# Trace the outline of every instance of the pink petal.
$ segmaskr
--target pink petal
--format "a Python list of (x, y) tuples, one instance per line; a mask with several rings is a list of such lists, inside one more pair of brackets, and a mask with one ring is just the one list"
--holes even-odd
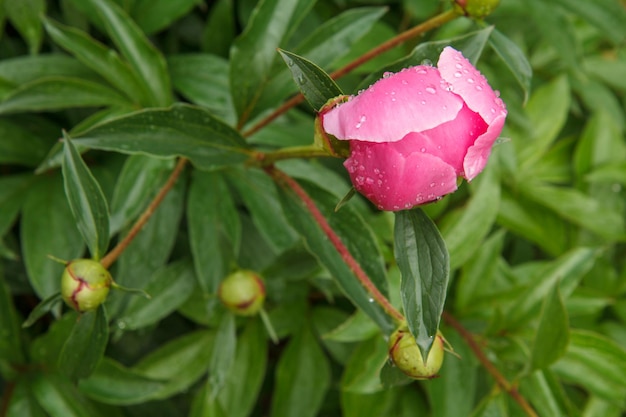
[(506, 117), (505, 115), (501, 115), (493, 121), (485, 133), (481, 135), (469, 149), (463, 163), (464, 167), (464, 176), (468, 181), (471, 180), (479, 174), (484, 168), (488, 160), (493, 145), (502, 131)]
[(381, 210), (397, 211), (411, 208), (434, 200), (457, 189), (455, 169), (435, 156), (417, 151), (405, 156), (397, 148), (398, 143), (384, 143), (380, 144), (352, 141), (351, 146), (352, 152), (350, 157), (343, 163), (350, 175), (352, 182), (357, 190), (375, 204)]
[(448, 84), (443, 81), (437, 69), (429, 66), (417, 66), (383, 78), (355, 97), (322, 115), (324, 130), (340, 139), (351, 139), (378, 143), (399, 141), (410, 132), (418, 132), (430, 129), (455, 118), (462, 105), (461, 98), (450, 92)]
[(487, 124), (491, 124), (496, 118), (507, 114), (505, 105), (492, 89), (483, 75), (458, 51), (450, 47), (446, 47), (441, 54), (438, 63), (438, 67), (442, 78), (452, 86), (452, 91), (463, 99), (470, 109), (480, 114)]

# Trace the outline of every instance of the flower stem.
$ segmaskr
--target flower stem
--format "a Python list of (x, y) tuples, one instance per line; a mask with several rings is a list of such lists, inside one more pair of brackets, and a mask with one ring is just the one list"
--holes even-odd
[[(406, 31), (383, 43), (337, 70), (330, 74), (330, 78), (337, 79), (347, 74), (368, 61), (401, 44), (428, 31), (438, 27), (452, 20), (461, 14), (453, 8), (434, 17)], [(248, 130), (242, 133), (244, 137), (248, 137), (257, 132), (293, 107), (305, 100), (303, 94), (297, 94), (284, 103), (270, 114)]]
[(352, 271), (359, 281), (377, 303), (382, 307), (385, 312), (397, 322), (401, 322), (405, 320), (404, 316), (397, 310), (393, 306), (390, 302), (378, 289), (369, 278), (341, 240), (328, 223), (326, 219), (306, 192), (296, 181), (285, 173), (272, 166), (266, 167), (266, 171), (276, 182), (289, 188), (299, 197), (316, 222), (333, 245), (346, 264)]
[(112, 265), (128, 246), (147, 222), (170, 190), (174, 185), (176, 181), (182, 172), (188, 160), (185, 158), (180, 158), (177, 164), (164, 185), (162, 187), (139, 218), (132, 227), (126, 236), (108, 253), (100, 260), (101, 265), (107, 270)]
[(274, 151), (266, 152), (255, 152), (248, 162), (248, 165), (262, 167), (266, 167), (272, 165), (276, 162), (282, 160), (296, 158), (332, 157), (332, 155), (324, 149), (315, 145), (308, 145), (304, 146), (298, 146), (283, 148)]
[(505, 378), (491, 361), (486, 356), (472, 334), (466, 329), (450, 314), (444, 311), (443, 318), (446, 323), (455, 329), (466, 342), (484, 368), (492, 375), (498, 385), (518, 403), (528, 417), (539, 417), (532, 407), (513, 385)]

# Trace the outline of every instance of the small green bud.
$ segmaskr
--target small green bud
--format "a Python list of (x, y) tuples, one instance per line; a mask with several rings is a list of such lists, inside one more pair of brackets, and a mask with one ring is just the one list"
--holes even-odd
[(397, 367), (399, 369), (408, 376), (414, 379), (430, 379), (435, 378), (442, 365), (444, 357), (444, 339), (440, 332), (438, 332), (427, 358), (427, 360), (424, 364), (421, 353), (414, 338), (411, 334), (406, 326), (400, 326), (391, 336), (389, 340), (389, 354), (390, 358)]
[(487, 16), (492, 13), (495, 8), (499, 5), (500, 0), (453, 0), (454, 6), (458, 11), (466, 16), (474, 18), (481, 19)]
[(263, 306), (265, 298), (265, 287), (263, 281), (260, 276), (251, 271), (245, 270), (240, 270), (226, 277), (221, 283), (218, 291), (218, 295), (222, 303), (230, 310), (239, 315), (246, 316), (256, 315)]
[(77, 259), (67, 263), (61, 279), (61, 295), (65, 302), (71, 307), (80, 312), (84, 312), (96, 309), (101, 304), (105, 301), (113, 281), (110, 274), (99, 262), (89, 259)]

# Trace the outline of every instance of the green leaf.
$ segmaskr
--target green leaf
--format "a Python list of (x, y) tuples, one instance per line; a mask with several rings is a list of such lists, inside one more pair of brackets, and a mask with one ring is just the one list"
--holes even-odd
[(563, 388), (562, 383), (551, 370), (543, 370), (534, 372), (520, 380), (520, 392), (525, 398), (532, 399), (532, 404), (538, 415), (554, 416), (561, 415), (559, 416), (577, 415), (571, 406)]
[(241, 237), (241, 225), (235, 204), (221, 172), (210, 173), (195, 171), (193, 175), (187, 203), (187, 215), (189, 230), (189, 238), (195, 269), (200, 287), (205, 294), (216, 294), (221, 281), (230, 271), (231, 262), (235, 259)]
[(285, 61), (292, 73), (293, 78), (304, 96), (314, 110), (318, 110), (330, 99), (343, 94), (336, 83), (319, 67), (308, 60), (292, 53), (279, 49), (279, 52)]
[(20, 227), (22, 243), (22, 253), (30, 284), (40, 298), (44, 299), (59, 291), (61, 276), (64, 266), (49, 259), (47, 255), (52, 255), (60, 259), (71, 260), (76, 258), (82, 254), (84, 250), (83, 238), (78, 230), (64, 194), (62, 180), (60, 174), (42, 178), (29, 190), (22, 212)]
[(360, 310), (356, 310), (354, 314), (351, 316), (343, 323), (331, 331), (324, 334), (323, 338), (328, 340), (345, 343), (362, 341), (371, 338), (380, 331), (374, 322)]
[(229, 64), (226, 59), (208, 54), (190, 54), (168, 55), (168, 64), (174, 87), (180, 94), (193, 103), (207, 108), (216, 116), (221, 118), (230, 125), (235, 125), (236, 117), (230, 91), (228, 73)]
[(6, 414), (7, 417), (47, 417), (46, 412), (40, 407), (35, 398), (32, 391), (32, 381), (28, 378), (21, 378), (16, 381), (11, 397), (10, 401), (7, 405)]
[(211, 395), (216, 397), (224, 386), (229, 376), (230, 370), (234, 362), (237, 344), (235, 321), (235, 316), (231, 313), (225, 313), (222, 317), (216, 333), (211, 356), (209, 363), (209, 377), (208, 382), (211, 388)]
[(65, 192), (71, 209), (79, 229), (89, 249), (93, 259), (98, 260), (106, 253), (109, 243), (109, 214), (107, 202), (98, 182), (93, 176), (69, 137), (64, 132), (64, 158), (62, 168)]
[(135, 0), (133, 3), (131, 14), (140, 28), (147, 34), (152, 34), (171, 25), (175, 21), (188, 14), (195, 5), (203, 4), (201, 0)]
[(39, 303), (34, 309), (32, 309), (29, 315), (22, 325), (23, 328), (29, 327), (46, 314), (51, 311), (62, 301), (62, 297), (60, 292), (57, 292)]
[(128, 157), (117, 180), (111, 202), (111, 210), (110, 226), (111, 234), (115, 234), (137, 217), (148, 204), (149, 200), (165, 182), (174, 167), (174, 161), (170, 159), (155, 158), (142, 155), (133, 155)]
[(201, 169), (213, 169), (245, 161), (250, 156), (243, 138), (233, 129), (201, 108), (183, 104), (178, 104), (169, 108), (145, 110), (104, 122), (85, 132), (79, 134), (73, 139), (76, 145), (131, 154), (139, 153), (162, 157), (183, 156), (188, 158)]
[(559, 284), (557, 283), (544, 300), (538, 327), (536, 331), (529, 364), (529, 370), (544, 369), (561, 357), (566, 350), (569, 339), (569, 322), (567, 313), (559, 292)]
[[(229, 50), (237, 31), (236, 24), (236, 17), (235, 4), (233, 0), (217, 0), (212, 6), (205, 26), (202, 34), (201, 49), (204, 52), (211, 53), (223, 57), (228, 56)], [(228, 77), (228, 71), (225, 75)]]
[(72, 54), (81, 62), (108, 81), (133, 102), (137, 102), (146, 105), (150, 104), (147, 94), (142, 85), (126, 62), (122, 60), (116, 52), (92, 38), (86, 32), (61, 24), (49, 19), (45, 19), (44, 23), (47, 31), (54, 42)]
[(58, 365), (62, 372), (67, 375), (72, 379), (82, 379), (92, 374), (102, 359), (108, 340), (109, 335), (107, 318), (104, 306), (100, 305), (95, 311), (86, 312), (79, 316), (69, 337), (62, 348), (59, 359)]
[(214, 342), (214, 332), (203, 330), (188, 333), (176, 339), (167, 342), (145, 356), (132, 369), (140, 374), (153, 380), (167, 381), (165, 385), (159, 390), (150, 396), (154, 399), (163, 399), (184, 391), (194, 383), (205, 373), (208, 368)]
[[(9, 366), (15, 366), (25, 362), (25, 356), (22, 344), (22, 336), (19, 325), (19, 317), (14, 305), (9, 287), (5, 284), (2, 270), (0, 268), (0, 327), (2, 330), (2, 336), (0, 339), (0, 369), (4, 369)], [(3, 378), (5, 376), (3, 371)]]
[(622, 44), (626, 38), (626, 12), (622, 6), (617, 2), (610, 0), (597, 0), (593, 2), (589, 2), (580, 0), (558, 0), (555, 2), (594, 25), (604, 32), (616, 45)]
[(310, 0), (264, 0), (258, 3), (243, 33), (236, 39), (231, 48), (230, 57), (231, 66), (230, 71), (231, 92), (238, 117), (238, 125), (242, 126), (262, 109), (256, 109), (257, 101), (272, 72), (272, 64), (277, 56), (276, 50), (288, 36), (291, 28), (296, 25), (299, 21), (313, 5), (314, 1)]
[(381, 384), (380, 373), (383, 366), (389, 359), (388, 348), (387, 344), (381, 336), (378, 335), (370, 339), (362, 342), (354, 349), (344, 369), (341, 381), (341, 387), (342, 391), (348, 391), (357, 393), (368, 394), (374, 393), (383, 390), (383, 385)]
[(626, 373), (626, 350), (614, 341), (594, 332), (582, 330), (572, 330), (570, 334), (570, 343), (565, 354), (553, 367), (554, 371), (565, 380), (574, 382), (582, 386), (596, 395), (623, 407), (623, 402), (626, 397), (626, 385), (624, 385), (624, 377)]
[(281, 355), (276, 369), (274, 394), (272, 398), (271, 415), (275, 417), (316, 417), (330, 383), (330, 369), (326, 357), (309, 329), (305, 327), (301, 329), (289, 343)]
[(88, 0), (89, 7), (95, 7), (104, 23), (106, 32), (133, 69), (138, 80), (143, 83), (146, 90), (150, 95), (152, 106), (167, 106), (172, 104), (172, 98), (170, 81), (165, 60), (161, 54), (149, 41), (139, 28), (119, 6), (110, 0)]
[(118, 93), (102, 84), (82, 79), (57, 76), (51, 76), (36, 80), (20, 86), (9, 94), (0, 104), (0, 114), (36, 111), (50, 111), (78, 107), (93, 107), (115, 105), (125, 105), (129, 102)]
[(396, 212), (394, 233), (395, 241), (395, 256), (402, 275), (401, 293), (405, 316), (411, 333), (415, 338), (423, 358), (427, 357), (437, 332), (446, 296), (450, 268), (448, 250), (436, 226), (428, 216), (420, 209)]
[[(348, 297), (388, 334), (394, 329), (390, 318), (378, 304), (374, 302), (367, 290), (359, 283), (334, 246), (329, 242), (328, 238), (298, 195), (291, 189), (282, 188), (280, 195), (284, 213), (292, 225), (302, 236), (309, 251), (318, 258), (320, 264), (327, 268)], [(322, 204), (318, 207), (322, 211), (321, 215), (328, 219), (328, 223), (340, 236), (343, 243), (349, 245), (348, 249), (381, 292), (386, 293), (386, 280), (379, 256), (371, 256), (376, 247), (370, 233), (364, 234), (363, 231), (370, 230), (357, 212), (349, 206), (344, 207), (340, 212), (334, 212), (336, 201), (334, 197), (326, 192), (319, 189), (314, 189), (317, 202)], [(312, 190), (312, 186), (307, 189)]]
[(45, 0), (4, 0), (3, 6), (9, 19), (13, 25), (27, 42), (31, 55), (37, 54), (41, 46), (43, 38), (43, 32), (40, 20), (40, 16), (44, 15), (46, 11), (46, 4)]
[(55, 373), (37, 373), (32, 378), (31, 385), (33, 393), (39, 404), (46, 412), (49, 417), (98, 417), (103, 416), (98, 410), (99, 407), (87, 400), (69, 380)]
[(29, 174), (20, 174), (16, 175), (6, 175), (0, 178), (0, 236), (3, 236), (12, 226), (31, 188), (36, 182), (36, 178)]
[[(0, 77), (4, 82), (8, 82), (12, 88), (10, 90), (45, 77), (61, 77), (81, 79), (92, 81), (98, 81), (99, 77), (77, 60), (68, 56), (59, 54), (42, 54), (35, 56), (21, 56), (0, 61)], [(0, 97), (5, 98), (6, 92), (2, 91)]]
[(477, 185), (469, 202), (463, 208), (459, 217), (449, 226), (441, 230), (450, 256), (450, 268), (453, 270), (465, 264), (480, 247), (483, 240), (492, 228), (499, 210), (500, 194), (500, 185), (498, 173), (493, 165), (485, 170), (476, 181)]
[(148, 326), (159, 321), (177, 309), (191, 294), (194, 289), (195, 279), (191, 262), (183, 260), (172, 263), (153, 274), (144, 290), (150, 295), (150, 299), (138, 296), (133, 297), (126, 308), (117, 320), (118, 328), (133, 330)]
[(493, 29), (489, 41), (489, 45), (503, 61), (509, 69), (523, 90), (524, 96), (523, 102), (526, 103), (530, 92), (532, 76), (532, 68), (525, 55), (517, 45), (497, 29)]
[(139, 404), (153, 398), (154, 394), (163, 388), (165, 384), (164, 382), (146, 377), (136, 372), (109, 358), (104, 358), (95, 371), (90, 377), (79, 382), (80, 391), (89, 397), (99, 402), (116, 405), (126, 405)]
[(42, 133), (29, 128), (26, 123), (39, 121), (40, 120), (29, 118), (20, 119), (16, 117), (15, 120), (9, 120), (4, 118), (0, 119), (0, 135), (3, 139), (0, 143), (0, 163), (5, 164), (16, 164), (31, 167), (37, 166), (46, 155), (47, 151), (53, 143), (55, 136), (45, 137)]
[(237, 340), (237, 348), (234, 362), (229, 371), (224, 386), (219, 392), (217, 397), (224, 410), (228, 410), (229, 417), (247, 417), (252, 411), (260, 393), (268, 361), (267, 354), (268, 350), (266, 332), (260, 320), (249, 320), (242, 333)]
[(526, 9), (530, 12), (530, 16), (536, 25), (542, 36), (544, 41), (559, 55), (564, 62), (566, 66), (573, 68), (578, 65), (578, 56), (579, 54), (575, 28), (564, 12), (559, 7), (552, 7), (541, 0), (528, 0)]

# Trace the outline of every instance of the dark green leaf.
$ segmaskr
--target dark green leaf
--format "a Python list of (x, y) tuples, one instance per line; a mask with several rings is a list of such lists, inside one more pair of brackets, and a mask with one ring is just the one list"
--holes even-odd
[(104, 358), (95, 371), (90, 377), (79, 382), (79, 387), (82, 392), (89, 397), (99, 402), (117, 405), (128, 405), (141, 403), (153, 397), (155, 393), (164, 387), (164, 382), (146, 377), (125, 367), (121, 364), (109, 358)]
[(98, 260), (106, 253), (109, 242), (109, 215), (107, 202), (98, 182), (93, 176), (69, 137), (64, 133), (64, 158), (62, 168), (65, 192), (77, 225), (89, 249), (93, 259)]
[(144, 290), (150, 295), (150, 299), (135, 295), (117, 321), (119, 328), (133, 330), (148, 326), (157, 322), (175, 310), (190, 296), (195, 284), (195, 277), (191, 263), (187, 261), (177, 261), (154, 273)]
[(105, 79), (128, 97), (131, 102), (138, 102), (144, 105), (150, 105), (149, 101), (146, 97), (147, 93), (126, 62), (121, 59), (115, 51), (98, 42), (83, 31), (60, 24), (46, 18), (44, 22), (47, 31), (55, 42), (72, 54), (81, 62)]
[(105, 417), (97, 410), (101, 408), (88, 401), (70, 381), (60, 375), (53, 373), (38, 373), (32, 378), (31, 385), (33, 393), (39, 404), (47, 413), (48, 417)]
[(219, 391), (218, 399), (224, 410), (228, 410), (228, 417), (247, 417), (254, 408), (264, 377), (267, 364), (267, 354), (268, 350), (266, 332), (260, 320), (249, 320), (243, 332), (237, 339), (237, 349), (235, 359), (226, 379), (223, 389)]
[(93, 107), (113, 105), (124, 105), (129, 102), (118, 93), (102, 84), (82, 79), (56, 76), (52, 76), (39, 79), (23, 85), (10, 93), (0, 104), (0, 114), (32, 111), (55, 110), (77, 107)]
[[(380, 326), (384, 332), (389, 333), (394, 329), (390, 318), (378, 304), (374, 302), (367, 290), (357, 281), (352, 271), (346, 264), (303, 202), (291, 189), (282, 189), (280, 194), (284, 212), (291, 224), (303, 237), (308, 248), (329, 271), (348, 297)], [(376, 248), (375, 243), (362, 232), (369, 229), (359, 215), (349, 206), (344, 207), (340, 212), (335, 213), (334, 208), (336, 201), (332, 195), (315, 188), (315, 195), (322, 204), (319, 208), (329, 221), (330, 225), (342, 238), (343, 243), (348, 245), (351, 253), (378, 287), (381, 292), (386, 293), (384, 270), (381, 270), (381, 258), (372, 256)], [(382, 276), (377, 272), (382, 272)]]
[(62, 300), (61, 293), (57, 292), (39, 303), (34, 309), (32, 309), (28, 317), (21, 326), (25, 328), (29, 327), (46, 314), (54, 309)]
[(558, 282), (546, 297), (544, 301), (539, 321), (539, 325), (535, 333), (535, 338), (531, 353), (529, 365), (529, 370), (544, 369), (561, 357), (566, 350), (569, 339), (569, 322), (567, 313), (559, 292)]
[(330, 369), (326, 357), (309, 329), (305, 327), (300, 330), (296, 336), (292, 338), (280, 357), (276, 370), (276, 379), (271, 411), (272, 417), (312, 417), (316, 416), (322, 404), (323, 399), (330, 382)]
[(220, 117), (230, 125), (235, 125), (236, 117), (230, 92), (228, 74), (229, 62), (223, 58), (208, 54), (181, 54), (168, 56), (168, 64), (174, 87), (179, 93), (193, 103), (207, 108), (216, 116)]
[(293, 78), (302, 93), (314, 110), (319, 110), (329, 100), (342, 94), (336, 83), (319, 67), (310, 61), (304, 58), (287, 51), (279, 50), (279, 52), (285, 61), (292, 73)]
[[(75, 78), (93, 81), (98, 81), (99, 77), (77, 60), (68, 56), (59, 54), (42, 54), (35, 56), (21, 56), (10, 59), (3, 59), (0, 63), (0, 79), (11, 84), (12, 89), (45, 77), (60, 77)], [(4, 90), (0, 97), (4, 98), (6, 94)]]
[(39, 297), (43, 299), (59, 291), (61, 275), (65, 266), (49, 259), (48, 254), (68, 261), (76, 258), (82, 254), (84, 250), (83, 238), (77, 228), (64, 194), (61, 175), (41, 178), (39, 182), (33, 186), (29, 192), (23, 207), (20, 226), (21, 232), (23, 257), (30, 283)]
[(420, 209), (396, 212), (395, 220), (395, 256), (402, 275), (402, 282), (401, 289), (404, 312), (411, 333), (415, 338), (423, 357), (426, 358), (436, 335), (445, 300), (450, 269), (448, 252), (444, 242), (436, 226), (428, 216)]
[(208, 368), (214, 341), (214, 332), (205, 330), (188, 333), (176, 339), (163, 344), (156, 350), (149, 353), (135, 366), (133, 370), (153, 380), (163, 380), (168, 382), (160, 390), (151, 395), (151, 398), (158, 399), (166, 398), (185, 390), (200, 378)]
[(224, 57), (228, 56), (229, 50), (237, 31), (235, 19), (236, 12), (235, 9), (235, 2), (232, 0), (216, 0), (213, 4), (203, 32), (201, 47), (202, 51)]
[(220, 404), (217, 398), (215, 398), (211, 393), (211, 387), (207, 382), (197, 393), (193, 401), (189, 417), (229, 417)]
[(166, 109), (145, 110), (105, 122), (77, 136), (74, 141), (76, 145), (131, 154), (139, 153), (157, 156), (185, 156), (202, 169), (212, 169), (242, 162), (248, 158), (248, 150), (243, 138), (233, 129), (214, 117), (211, 113), (201, 108), (182, 104), (178, 104)]
[(243, 33), (233, 43), (230, 54), (231, 67), (230, 72), (231, 92), (238, 117), (238, 125), (242, 126), (262, 109), (256, 109), (257, 101), (272, 72), (272, 65), (277, 56), (276, 50), (288, 36), (291, 28), (298, 23), (314, 3), (310, 0), (265, 0), (258, 3)]
[(62, 372), (67, 375), (72, 379), (79, 379), (84, 378), (92, 374), (102, 359), (108, 340), (108, 323), (104, 306), (100, 305), (95, 311), (86, 312), (79, 316), (69, 337), (63, 347), (60, 355), (58, 365)]
[[(7, 164), (16, 164), (34, 167), (39, 164), (53, 143), (56, 136), (46, 137), (39, 132), (35, 132), (23, 124), (29, 120), (10, 120), (3, 118), (0, 121), (0, 135), (3, 139), (0, 142), (0, 163)], [(31, 119), (32, 122), (36, 121)]]
[[(548, 370), (534, 372), (520, 380), (520, 392), (526, 398), (532, 398), (532, 404), (538, 415), (545, 416), (559, 416), (575, 415), (576, 413), (571, 406), (563, 388), (561, 381), (557, 378), (553, 372)], [(604, 414), (596, 414), (599, 416)]]
[(575, 13), (580, 17), (586, 20), (606, 33), (616, 45), (622, 44), (626, 38), (626, 10), (617, 2), (610, 0), (598, 0), (591, 2), (580, 0), (558, 0), (555, 2)]
[(16, 218), (22, 205), (27, 197), (29, 189), (38, 180), (29, 174), (23, 174), (19, 175), (6, 175), (0, 178), (0, 236), (2, 236), (10, 229)]
[(188, 14), (195, 5), (203, 4), (201, 0), (135, 0), (132, 9), (131, 13), (137, 24), (146, 34), (152, 34), (171, 25), (175, 21)]
[(193, 175), (187, 203), (187, 212), (191, 252), (193, 256), (195, 269), (200, 286), (205, 294), (216, 294), (220, 282), (230, 271), (230, 266), (238, 251), (241, 232), (241, 224), (230, 192), (220, 172), (210, 173), (196, 171)]
[(108, 34), (135, 72), (137, 79), (144, 84), (145, 88), (150, 95), (152, 106), (167, 106), (172, 104), (171, 86), (165, 60), (159, 51), (152, 45), (139, 28), (119, 6), (110, 0), (88, 0), (89, 6), (97, 9)]
[(40, 17), (45, 14), (46, 8), (46, 0), (5, 0), (2, 5), (6, 12), (7, 16), (13, 25), (20, 33), (24, 38), (29, 46), (30, 53), (34, 55), (38, 53), (43, 39), (43, 32)]
[(25, 357), (22, 344), (22, 336), (19, 325), (19, 317), (14, 305), (11, 294), (8, 287), (4, 281), (3, 272), (0, 268), (0, 329), (2, 329), (2, 336), (0, 339), (0, 368), (3, 369), (8, 366), (15, 366), (25, 362)]
[(6, 410), (6, 417), (47, 417), (46, 413), (37, 402), (32, 391), (32, 382), (27, 378), (21, 378), (16, 381), (14, 390), (13, 390), (10, 401)]
[(211, 387), (211, 395), (216, 397), (224, 386), (229, 376), (230, 370), (234, 362), (237, 344), (235, 321), (235, 317), (231, 312), (223, 315), (216, 333), (211, 356), (209, 368), (209, 377), (208, 381)]
[(481, 245), (482, 241), (493, 227), (499, 210), (500, 194), (500, 184), (497, 171), (492, 163), (476, 180), (477, 186), (468, 204), (463, 207), (461, 214), (453, 223), (441, 231), (450, 255), (451, 269), (455, 269), (466, 263)]

